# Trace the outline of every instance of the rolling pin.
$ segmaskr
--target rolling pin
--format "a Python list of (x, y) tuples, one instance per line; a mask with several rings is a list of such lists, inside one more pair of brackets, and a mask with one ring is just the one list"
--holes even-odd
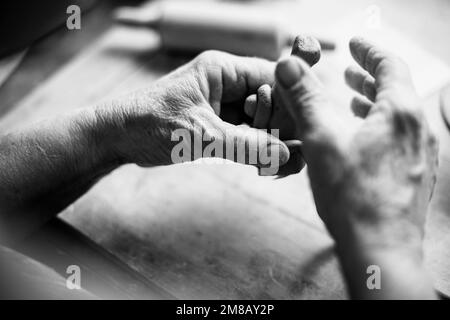
[[(115, 19), (122, 24), (151, 28), (160, 33), (162, 47), (169, 50), (189, 52), (199, 52), (211, 49), (219, 50), (246, 56), (256, 56), (272, 60), (278, 60), (284, 47), (293, 42), (293, 37), (274, 19), (269, 18), (265, 15), (256, 14), (251, 7), (220, 3), (198, 3), (175, 1), (176, 2), (157, 3), (138, 8), (123, 7), (115, 12)], [(334, 49), (334, 43), (325, 40), (321, 47), (327, 49)]]

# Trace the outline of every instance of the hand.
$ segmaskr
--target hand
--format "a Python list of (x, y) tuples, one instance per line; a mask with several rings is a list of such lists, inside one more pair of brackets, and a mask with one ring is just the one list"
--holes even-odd
[[(110, 141), (116, 155), (126, 162), (136, 163), (142, 166), (166, 165), (172, 163), (171, 153), (178, 141), (173, 139), (173, 133), (180, 129), (187, 131), (192, 138), (205, 136), (228, 147), (232, 144), (233, 152), (224, 152), (223, 157), (231, 160), (263, 166), (272, 166), (262, 155), (269, 149), (269, 155), (275, 155), (279, 167), (289, 159), (289, 150), (280, 140), (264, 131), (242, 126), (236, 126), (222, 120), (219, 116), (225, 104), (234, 104), (236, 112), (243, 113), (243, 105), (246, 97), (257, 90), (263, 84), (271, 84), (274, 80), (274, 64), (261, 59), (240, 57), (221, 52), (209, 51), (200, 55), (191, 62), (169, 74), (148, 88), (140, 91), (97, 109), (97, 117), (102, 128), (106, 128), (106, 133), (102, 132), (100, 139)], [(202, 151), (190, 149), (189, 158), (193, 160), (203, 156)], [(249, 152), (257, 152), (257, 163), (250, 163)], [(239, 152), (239, 145), (245, 145), (245, 158)], [(204, 142), (202, 149), (208, 144)], [(222, 157), (219, 153), (214, 155)]]
[[(405, 261), (421, 262), (423, 229), (426, 211), (436, 178), (437, 156), (437, 143), (422, 113), (419, 99), (415, 93), (407, 67), (397, 58), (362, 39), (356, 38), (350, 42), (350, 50), (355, 60), (365, 71), (352, 67), (346, 70), (346, 79), (349, 85), (363, 96), (358, 95), (351, 104), (355, 114), (363, 117), (364, 121), (356, 121), (349, 116), (338, 112), (324, 94), (320, 84), (306, 64), (298, 58), (289, 58), (280, 62), (276, 69), (277, 81), (281, 84), (277, 88), (284, 104), (292, 113), (300, 129), (303, 146), (302, 152), (306, 161), (317, 210), (335, 240), (348, 277), (352, 278), (351, 272), (361, 275), (360, 281), (352, 287), (362, 288), (365, 269), (352, 269), (351, 263), (380, 261), (380, 252), (384, 266), (392, 266), (392, 256), (405, 258), (389, 271), (393, 275)], [(418, 281), (418, 287), (427, 281)]]

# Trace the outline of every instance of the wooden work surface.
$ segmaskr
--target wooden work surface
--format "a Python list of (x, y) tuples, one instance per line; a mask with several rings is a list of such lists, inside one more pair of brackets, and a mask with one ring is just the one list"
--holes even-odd
[[(101, 181), (86, 195), (62, 213), (61, 217), (125, 263), (174, 297), (189, 299), (273, 298), (279, 299), (347, 298), (346, 290), (333, 249), (333, 243), (316, 213), (305, 171), (297, 175), (278, 180), (257, 176), (256, 169), (235, 164), (219, 165), (191, 164), (145, 169), (131, 165), (120, 168)], [(150, 32), (109, 26), (91, 20), (91, 24), (98, 24), (99, 35), (75, 57), (56, 70), (44, 65), (60, 52), (59, 43), (71, 37), (70, 32), (38, 46), (41, 50), (31, 52), (24, 62), (24, 67), (35, 72), (38, 85), (33, 84), (20, 69), (0, 91), (0, 132), (11, 130), (25, 123), (80, 107), (92, 105), (99, 101), (151, 82), (184, 62), (187, 58), (173, 57), (158, 51), (158, 39)], [(437, 288), (450, 295), (450, 192), (450, 136), (439, 115), (437, 95), (433, 95), (427, 103), (427, 112), (441, 139), (441, 166), (438, 185), (427, 225), (426, 254), (427, 264)], [(394, 3), (387, 1), (347, 1), (350, 7), (352, 3), (359, 8), (375, 3), (387, 9), (387, 18), (398, 27), (413, 26), (413, 39), (426, 47), (438, 31), (448, 25), (450, 10), (448, 2), (442, 0), (426, 1), (399, 1)], [(302, 1), (310, 16), (320, 16), (324, 8), (330, 5), (330, 12), (324, 14), (323, 21), (328, 21), (345, 10), (331, 1)], [(450, 63), (450, 44), (441, 42), (432, 52)], [(39, 72), (37, 56), (43, 61), (46, 79)], [(25, 98), (17, 98), (28, 88), (34, 88)], [(394, 13), (407, 5), (410, 11), (402, 14)], [(440, 38), (447, 40), (450, 30), (445, 30)], [(411, 23), (412, 17), (426, 23)], [(106, 16), (92, 11), (92, 15)]]

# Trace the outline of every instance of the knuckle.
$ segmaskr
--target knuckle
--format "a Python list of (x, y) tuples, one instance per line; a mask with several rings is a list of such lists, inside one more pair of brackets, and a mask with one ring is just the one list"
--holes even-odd
[(363, 68), (371, 73), (372, 73), (376, 70), (379, 63), (384, 60), (376, 47), (370, 47), (366, 52), (363, 57), (362, 64)]
[(376, 94), (376, 93), (373, 80), (368, 74), (364, 79), (362, 83), (362, 90), (363, 94), (367, 96), (370, 99), (374, 99)]
[(222, 60), (226, 54), (223, 52), (215, 50), (208, 50), (199, 54), (196, 58), (196, 62), (203, 63), (209, 63)]

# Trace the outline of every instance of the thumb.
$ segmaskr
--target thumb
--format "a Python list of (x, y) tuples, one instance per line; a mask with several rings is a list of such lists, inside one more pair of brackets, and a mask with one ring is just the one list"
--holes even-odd
[(296, 57), (292, 56), (278, 62), (276, 69), (276, 78), (277, 84), (274, 89), (274, 95), (284, 106), (295, 120), (296, 124), (300, 129), (300, 138), (303, 140), (305, 136), (322, 127), (326, 127), (324, 121), (328, 121), (330, 108), (328, 103), (322, 92), (322, 86), (320, 82), (312, 72), (309, 66), (303, 61)]
[(229, 160), (239, 163), (253, 165), (262, 168), (266, 168), (273, 169), (273, 174), (277, 173), (279, 167), (287, 163), (289, 156), (289, 149), (282, 141), (278, 139), (278, 130), (271, 130), (269, 131), (257, 129), (246, 126), (236, 126), (221, 120), (219, 126), (222, 134), (224, 149), (223, 157)]

